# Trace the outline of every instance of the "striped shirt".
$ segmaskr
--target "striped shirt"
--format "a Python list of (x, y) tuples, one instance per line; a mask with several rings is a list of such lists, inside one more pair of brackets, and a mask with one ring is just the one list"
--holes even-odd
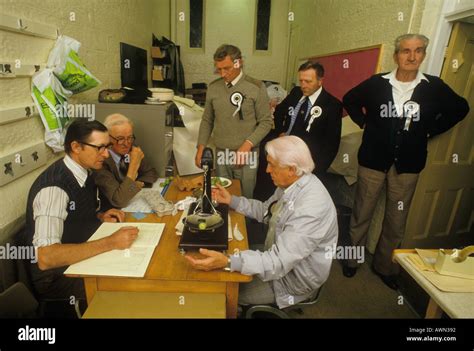
[[(33, 238), (33, 245), (37, 247), (49, 246), (61, 242), (64, 227), (64, 223), (68, 214), (67, 209), (69, 205), (69, 198), (66, 192), (60, 188), (55, 186), (44, 188), (37, 193), (33, 202), (33, 218), (35, 222), (35, 232)], [(66, 155), (63, 160), (66, 166), (72, 173), (80, 186), (84, 188), (88, 175), (87, 170), (74, 161), (70, 156)]]

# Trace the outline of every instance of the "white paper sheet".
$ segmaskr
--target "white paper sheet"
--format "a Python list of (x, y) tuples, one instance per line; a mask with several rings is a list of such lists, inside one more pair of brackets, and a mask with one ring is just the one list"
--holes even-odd
[(165, 226), (165, 223), (103, 223), (88, 241), (92, 241), (104, 238), (110, 235), (122, 227), (131, 226), (135, 226), (139, 228), (139, 233), (137, 238), (129, 249), (109, 251), (74, 264), (68, 267), (64, 274), (92, 275), (113, 276), (144, 277), (145, 273), (154, 251), (159, 242)]

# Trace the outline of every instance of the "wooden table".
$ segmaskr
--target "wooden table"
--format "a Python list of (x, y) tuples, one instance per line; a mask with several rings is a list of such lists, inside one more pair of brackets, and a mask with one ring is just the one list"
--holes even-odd
[(399, 263), (402, 267), (430, 297), (429, 303), (426, 311), (425, 318), (441, 318), (443, 310), (451, 318), (474, 318), (474, 293), (443, 292), (437, 288), (416, 269), (411, 263), (407, 261), (406, 256), (412, 253), (416, 253), (416, 251), (411, 249), (400, 249), (398, 250), (394, 250), (393, 256), (393, 260)]
[[(235, 272), (227, 272), (220, 270), (205, 272), (194, 269), (178, 251), (179, 237), (175, 232), (175, 227), (182, 213), (178, 212), (175, 216), (158, 217), (154, 214), (149, 214), (141, 220), (137, 220), (128, 212), (126, 218), (126, 222), (148, 222), (165, 223), (166, 225), (158, 246), (156, 248), (145, 275), (143, 278), (133, 278), (98, 276), (74, 276), (84, 278), (87, 300), (89, 304), (97, 291), (124, 291), (196, 293), (223, 293), (226, 298), (226, 312), (227, 318), (236, 318), (237, 310), (239, 283), (251, 282), (252, 277)], [(229, 244), (229, 253), (248, 249), (247, 233), (245, 222), (245, 217), (231, 210), (230, 213), (233, 228), (236, 222), (245, 239), (241, 241), (232, 240)], [(173, 181), (169, 187), (165, 196), (166, 199), (175, 202), (190, 196), (191, 192), (180, 192)], [(227, 189), (233, 194), (240, 194), (240, 182), (234, 179), (232, 185)]]

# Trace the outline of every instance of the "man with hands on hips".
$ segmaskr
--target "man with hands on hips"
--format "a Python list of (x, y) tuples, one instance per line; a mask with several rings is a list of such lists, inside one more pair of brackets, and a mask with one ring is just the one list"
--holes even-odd
[(228, 204), (231, 208), (244, 215), (268, 224), (268, 228), (264, 251), (247, 250), (228, 256), (213, 250), (199, 249), (206, 258), (199, 259), (186, 254), (186, 258), (194, 268), (207, 271), (222, 268), (232, 271), (237, 271), (243, 274), (257, 276), (249, 283), (239, 285), (239, 304), (265, 304), (276, 303), (281, 309), (311, 298), (328, 278), (332, 260), (327, 254), (327, 248), (336, 243), (338, 231), (336, 210), (329, 194), (319, 179), (313, 174), (314, 164), (309, 149), (301, 138), (294, 136), (283, 136), (267, 143), (266, 148), (268, 165), (266, 171), (271, 174), (272, 179), (277, 188), (272, 196), (265, 202), (232, 195), (219, 184), (213, 192), (213, 199), (219, 203)]

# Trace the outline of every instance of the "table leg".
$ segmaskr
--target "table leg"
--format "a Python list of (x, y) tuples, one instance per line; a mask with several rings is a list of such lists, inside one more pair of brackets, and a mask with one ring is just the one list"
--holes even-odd
[(226, 287), (226, 317), (229, 318), (233, 319), (237, 318), (238, 301), (239, 283), (231, 282), (227, 282)]
[(97, 279), (95, 278), (84, 278), (84, 287), (85, 285), (87, 303), (90, 304), (94, 296), (97, 291)]
[(435, 301), (431, 298), (430, 298), (425, 317), (425, 319), (437, 319), (441, 318), (443, 311)]

